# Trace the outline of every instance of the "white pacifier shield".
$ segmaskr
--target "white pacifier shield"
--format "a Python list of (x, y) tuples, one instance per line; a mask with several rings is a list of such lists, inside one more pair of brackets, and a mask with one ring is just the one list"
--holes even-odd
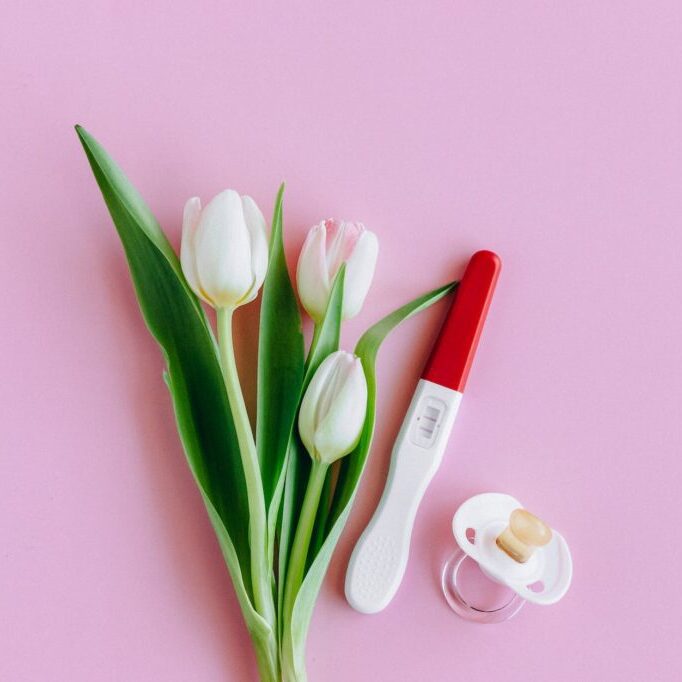
[[(453, 518), (453, 532), (457, 543), (463, 551), (478, 563), (482, 571), (492, 579), (507, 586), (528, 601), (544, 605), (553, 604), (563, 597), (570, 585), (572, 574), (572, 562), (570, 552), (564, 538), (553, 529), (551, 541), (543, 547), (538, 547), (526, 563), (518, 563), (497, 546), (496, 539), (508, 525), (511, 512), (524, 506), (512, 496), (500, 493), (483, 493), (470, 498), (460, 506)], [(543, 589), (537, 592), (529, 587), (542, 582)], [(467, 532), (470, 528), (474, 533), (473, 543), (467, 537)]]

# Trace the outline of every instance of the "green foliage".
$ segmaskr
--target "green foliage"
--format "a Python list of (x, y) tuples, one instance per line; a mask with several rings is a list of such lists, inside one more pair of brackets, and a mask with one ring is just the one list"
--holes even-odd
[[(375, 423), (376, 385), (376, 357), (382, 341), (399, 323), (446, 296), (456, 285), (443, 286), (405, 305), (375, 324), (361, 338), (354, 351), (361, 358), (368, 385), (368, 407), (361, 438), (355, 450), (338, 464), (338, 479), (334, 487), (327, 472), (302, 582), (289, 613), (282, 613), (282, 598), (289, 554), (310, 472), (310, 459), (300, 440), (295, 422), (303, 393), (319, 364), (339, 347), (345, 272), (343, 265), (336, 277), (323, 322), (316, 328), (308, 358), (305, 362), (300, 316), (284, 253), (282, 215), (283, 185), (278, 192), (273, 218), (268, 271), (264, 284), (260, 323), (256, 441), (260, 475), (267, 514), (267, 542), (258, 542), (252, 555), (249, 538), (249, 499), (235, 423), (230, 407), (216, 341), (201, 305), (184, 278), (177, 256), (144, 201), (99, 143), (80, 126), (75, 127), (124, 248), (139, 305), (148, 328), (161, 347), (167, 366), (164, 376), (169, 390), (184, 451), (215, 531), (256, 650), (262, 680), (279, 680), (280, 654), (286, 680), (305, 680), (305, 641), (316, 598), (335, 547), (350, 512), (371, 446)], [(251, 558), (260, 571), (260, 545), (267, 554), (267, 565), (278, 602), (277, 630), (255, 610)]]
[(213, 337), (199, 302), (185, 281), (176, 255), (147, 206), (120, 169), (96, 140), (80, 126), (77, 132), (124, 248), (140, 308), (148, 328), (161, 347), (167, 364), (166, 381), (172, 398), (178, 429), (190, 469), (199, 487), (217, 535), (250, 629), (258, 632), (264, 625), (251, 605), (250, 560), (248, 537), (248, 507), (245, 482), (233, 419), (230, 411)]
[[(278, 568), (280, 589), (278, 603), (280, 616), (281, 615), (284, 586), (290, 546), (295, 530), (295, 523), (298, 518), (310, 471), (310, 458), (301, 441), (297, 428), (294, 428), (289, 445), (285, 489), (279, 527), (278, 542), (279, 547)], [(314, 336), (305, 366), (305, 373), (301, 393), (298, 398), (299, 403), (315, 371), (326, 357), (339, 348), (345, 276), (345, 263), (338, 272), (333, 285), (324, 318), (315, 331)]]
[(283, 243), (282, 206), (284, 186), (282, 184), (276, 199), (271, 232), (268, 271), (264, 282), (260, 315), (256, 436), (256, 440), (267, 510), (268, 530), (267, 550), (270, 567), (274, 567), (275, 535), (287, 469), (287, 455), (302, 390), (304, 370), (304, 345), (300, 312), (287, 267)]

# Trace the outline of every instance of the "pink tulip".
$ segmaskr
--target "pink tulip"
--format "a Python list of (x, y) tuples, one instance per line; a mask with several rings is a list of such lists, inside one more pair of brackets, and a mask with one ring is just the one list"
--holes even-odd
[(347, 320), (358, 314), (363, 304), (373, 278), (378, 252), (378, 241), (375, 234), (365, 229), (363, 224), (330, 219), (317, 224), (309, 231), (299, 258), (297, 270), (297, 281), (299, 297), (303, 306), (314, 321), (318, 324), (324, 316), (335, 277), (342, 263), (346, 264), (342, 317)]

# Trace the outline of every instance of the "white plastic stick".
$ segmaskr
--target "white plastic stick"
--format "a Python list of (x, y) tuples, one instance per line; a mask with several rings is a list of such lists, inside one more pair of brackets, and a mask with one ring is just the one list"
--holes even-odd
[(388, 479), (381, 500), (371, 521), (358, 541), (351, 558), (346, 576), (345, 591), (350, 606), (363, 613), (375, 613), (385, 608), (396, 593), (404, 574), (409, 553), (410, 539), (416, 513), (422, 498), (441, 461), (463, 394), (421, 378), (417, 387), (393, 449)]
[(346, 596), (351, 606), (363, 613), (375, 613), (386, 607), (398, 589), (404, 573), (409, 552), (410, 539), (416, 513), (425, 491), (440, 463), (454, 422), (501, 266), (499, 257), (491, 251), (478, 251), (470, 259), (452, 304), (418, 385), (393, 450), (387, 484), (376, 512), (353, 552), (346, 576)]

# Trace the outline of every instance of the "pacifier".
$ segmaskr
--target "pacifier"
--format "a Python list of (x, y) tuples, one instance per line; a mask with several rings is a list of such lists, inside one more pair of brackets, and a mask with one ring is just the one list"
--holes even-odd
[[(536, 516), (527, 511), (518, 500), (509, 495), (498, 493), (483, 493), (470, 498), (459, 507), (453, 518), (453, 533), (459, 549), (445, 563), (442, 574), (442, 587), (449, 606), (460, 616), (468, 620), (484, 623), (502, 622), (514, 616), (527, 601), (543, 605), (554, 604), (564, 596), (570, 585), (572, 574), (572, 562), (568, 545), (561, 535)], [(507, 598), (501, 604), (475, 605), (471, 595), (471, 577), (466, 579), (464, 568), (473, 560), (484, 576), (507, 592)], [(487, 580), (489, 592), (497, 587)]]

